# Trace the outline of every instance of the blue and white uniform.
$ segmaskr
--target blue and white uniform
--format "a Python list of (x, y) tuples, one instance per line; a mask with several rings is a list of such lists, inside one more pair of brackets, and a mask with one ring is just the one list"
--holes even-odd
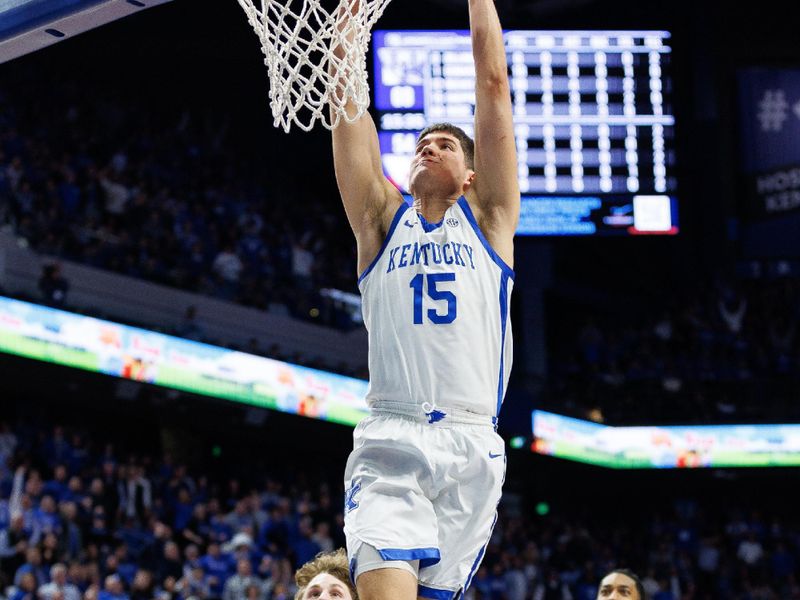
[(354, 431), (354, 447), (346, 468), (345, 527), (352, 570), (360, 574), (364, 544), (374, 550), (383, 561), (418, 561), (420, 597), (454, 599), (467, 588), (482, 557), (494, 523), (506, 466), (502, 439), (494, 432), (512, 363), (512, 338), (509, 311), (514, 272), (494, 251), (485, 239), (464, 196), (444, 214), (441, 223), (432, 224), (405, 203), (398, 208), (380, 251), (359, 279), (364, 319), (369, 335), (370, 386), (366, 397), (372, 413)]

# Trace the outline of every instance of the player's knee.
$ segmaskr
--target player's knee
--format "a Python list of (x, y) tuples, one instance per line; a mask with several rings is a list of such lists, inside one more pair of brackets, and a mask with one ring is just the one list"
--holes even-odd
[(417, 578), (407, 570), (395, 568), (383, 568), (365, 572), (359, 575), (356, 581), (356, 585), (360, 600), (417, 600)]

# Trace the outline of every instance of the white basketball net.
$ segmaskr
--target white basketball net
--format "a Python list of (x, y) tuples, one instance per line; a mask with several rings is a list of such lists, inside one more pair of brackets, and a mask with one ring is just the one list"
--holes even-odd
[[(342, 119), (352, 123), (365, 112), (369, 105), (369, 89), (367, 80), (366, 57), (371, 28), (383, 12), (390, 0), (336, 0), (337, 6), (327, 9), (322, 6), (322, 0), (238, 0), (261, 42), (269, 77), (269, 99), (275, 127), (282, 127), (287, 133), (293, 123), (308, 132), (318, 120), (328, 129), (334, 129)], [(350, 99), (358, 110), (353, 114), (347, 114), (345, 106)]]

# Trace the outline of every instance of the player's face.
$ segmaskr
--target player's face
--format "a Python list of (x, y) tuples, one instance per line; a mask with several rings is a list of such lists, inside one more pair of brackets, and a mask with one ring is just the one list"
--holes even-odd
[(621, 573), (611, 573), (602, 580), (596, 600), (640, 600), (638, 592), (634, 581), (629, 577)]
[(335, 577), (327, 573), (320, 573), (310, 581), (303, 595), (303, 600), (352, 600), (352, 596), (347, 585)]
[(464, 186), (470, 183), (474, 171), (467, 168), (464, 153), (460, 143), (456, 137), (446, 132), (431, 132), (418, 141), (412, 161), (410, 170), (409, 185), (410, 190), (432, 187), (436, 191), (445, 191), (448, 187), (459, 193), (465, 191)]

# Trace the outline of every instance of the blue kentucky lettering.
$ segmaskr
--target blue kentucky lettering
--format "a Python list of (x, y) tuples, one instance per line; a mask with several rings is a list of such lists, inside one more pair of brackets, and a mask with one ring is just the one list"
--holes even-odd
[[(419, 264), (421, 261), (423, 250), (426, 246), (426, 244), (421, 245), (415, 242), (413, 245), (412, 254), (410, 260), (409, 265)], [(427, 255), (426, 257), (426, 265), (427, 263)]]
[(464, 243), (463, 247), (466, 252), (468, 256), (470, 261), (471, 267), (474, 271), (475, 267), (473, 259), (473, 248), (470, 246)]
[(454, 260), (452, 255), (447, 251), (451, 249), (451, 243), (445, 243), (442, 247), (442, 251), (443, 257), (445, 264), (453, 264)]
[(402, 268), (408, 266), (407, 257), (407, 251), (411, 248), (411, 244), (403, 244), (401, 255), (398, 264), (398, 268)]
[(452, 242), (453, 251), (455, 263), (461, 266), (467, 266), (463, 259), (461, 252), (462, 244), (456, 242)]
[(431, 245), (432, 257), (434, 264), (441, 264), (442, 260), (442, 251), (440, 245), (435, 243)]
[(396, 268), (394, 260), (397, 253), (400, 249), (400, 247), (396, 247), (391, 249), (389, 255), (389, 262), (388, 267), (386, 272), (388, 273)]
[[(474, 251), (471, 245), (454, 242), (448, 242), (441, 244), (430, 242), (420, 244), (415, 242), (411, 244), (405, 244), (396, 246), (388, 250), (388, 256), (386, 273), (420, 264), (427, 266), (432, 263), (437, 265), (441, 264), (454, 265), (475, 269), (473, 257)], [(465, 260), (469, 258), (469, 265)]]

